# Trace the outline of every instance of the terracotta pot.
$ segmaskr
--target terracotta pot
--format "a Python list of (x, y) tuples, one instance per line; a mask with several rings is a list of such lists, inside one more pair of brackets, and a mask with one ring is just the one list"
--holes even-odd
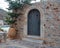
[(15, 28), (10, 28), (8, 34), (8, 38), (13, 39), (16, 37), (16, 32)]

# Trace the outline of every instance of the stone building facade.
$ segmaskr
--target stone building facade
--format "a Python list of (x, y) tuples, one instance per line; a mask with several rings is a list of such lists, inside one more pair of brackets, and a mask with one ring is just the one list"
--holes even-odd
[[(47, 41), (51, 42), (49, 41), (54, 42), (58, 45), (60, 45), (60, 1), (56, 0), (58, 1), (54, 0), (53, 2), (53, 0), (49, 0), (49, 1), (42, 2), (42, 1), (38, 3), (35, 3), (30, 6), (25, 6), (23, 11), (21, 11), (25, 14), (19, 16), (17, 20), (19, 20), (17, 22), (18, 34), (24, 38), (27, 37), (34, 37), (35, 36), (36, 37), (35, 35), (31, 35), (31, 33), (29, 36), (27, 29), (28, 31), (28, 15), (31, 10), (35, 10), (39, 11), (40, 15), (40, 23), (39, 21), (40, 25), (40, 34), (38, 37), (37, 35), (38, 39), (44, 39), (42, 40), (46, 39), (46, 41)], [(20, 12), (19, 10), (18, 12)], [(21, 17), (21, 18), (20, 19), (20, 17)], [(33, 19), (34, 19), (34, 18), (33, 17)]]

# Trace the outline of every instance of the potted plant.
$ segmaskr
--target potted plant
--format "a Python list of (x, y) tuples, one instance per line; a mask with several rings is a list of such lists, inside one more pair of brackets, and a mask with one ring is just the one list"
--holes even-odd
[[(19, 12), (18, 14), (18, 10), (21, 10), (22, 11), (24, 6), (26, 5), (30, 5), (31, 0), (13, 0), (15, 1), (11, 0), (7, 0), (7, 1), (9, 4), (9, 9), (8, 7), (9, 13), (8, 12), (9, 17), (6, 17), (6, 20), (5, 20), (11, 27), (8, 33), (8, 36), (11, 38), (15, 38), (17, 35), (17, 31), (18, 31), (16, 27), (17, 22), (16, 24), (18, 16), (22, 15), (24, 13)], [(11, 11), (11, 12), (10, 13), (10, 11)], [(12, 30), (13, 30), (13, 31), (12, 32)], [(14, 36), (13, 37), (13, 35), (14, 35)]]
[(5, 20), (8, 24), (9, 26), (10, 24), (10, 28), (8, 32), (8, 38), (13, 39), (15, 39), (16, 33), (15, 29), (13, 25), (15, 23), (15, 19), (14, 21), (9, 15), (8, 18), (7, 16)]

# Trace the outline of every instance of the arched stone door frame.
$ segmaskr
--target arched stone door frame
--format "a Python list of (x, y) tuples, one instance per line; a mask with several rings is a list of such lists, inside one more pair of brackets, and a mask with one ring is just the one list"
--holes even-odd
[[(29, 36), (27, 31), (27, 27), (28, 23), (27, 25), (28, 19), (28, 15), (29, 11), (33, 10), (34, 9), (38, 10), (40, 13), (40, 34), (39, 38), (44, 38), (44, 26), (43, 26), (45, 21), (43, 20), (45, 20), (44, 17), (44, 12), (42, 8), (38, 6), (30, 6), (30, 7), (26, 9), (24, 16), (25, 16), (25, 21), (24, 30), (24, 34), (25, 38), (27, 36)], [(33, 37), (32, 35), (31, 37)]]
[(28, 26), (27, 24), (27, 29), (28, 35), (33, 36), (40, 36), (40, 29), (41, 31), (40, 26), (40, 14), (39, 10), (35, 9), (31, 9), (33, 10), (30, 10), (27, 17), (28, 17), (27, 20), (28, 18), (27, 22)]

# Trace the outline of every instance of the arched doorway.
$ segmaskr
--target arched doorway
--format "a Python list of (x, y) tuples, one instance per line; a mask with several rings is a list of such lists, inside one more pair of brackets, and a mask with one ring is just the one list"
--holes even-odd
[(28, 27), (27, 25), (28, 29), (28, 35), (40, 36), (40, 13), (37, 9), (33, 9), (29, 11), (28, 16)]

